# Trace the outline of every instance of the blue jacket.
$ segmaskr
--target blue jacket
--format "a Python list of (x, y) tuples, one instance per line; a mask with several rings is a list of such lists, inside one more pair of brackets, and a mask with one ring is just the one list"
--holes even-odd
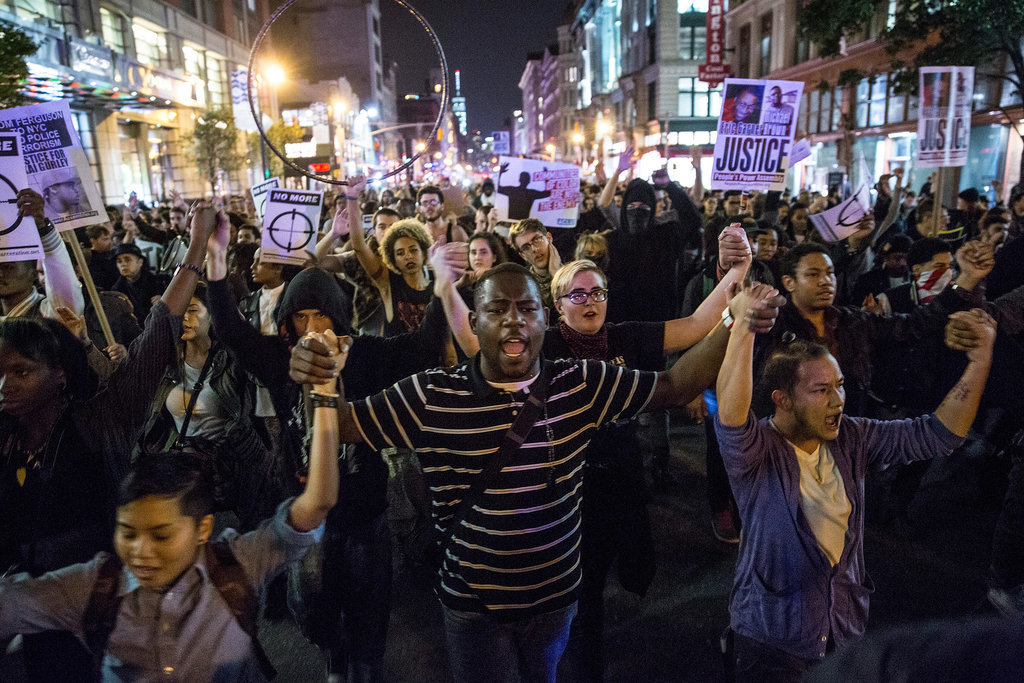
[(824, 658), (830, 634), (839, 646), (862, 635), (867, 625), (869, 598), (874, 589), (864, 565), (864, 484), (867, 467), (877, 468), (949, 454), (963, 439), (951, 433), (933, 414), (913, 420), (887, 421), (843, 417), (838, 438), (827, 444), (841, 474), (852, 509), (843, 553), (834, 568), (821, 550), (801, 507), (799, 464), (791, 445), (765, 420), (758, 421), (751, 411), (744, 426), (726, 428), (715, 416), (715, 428), (743, 526), (730, 604), (731, 626), (735, 632), (808, 660)]

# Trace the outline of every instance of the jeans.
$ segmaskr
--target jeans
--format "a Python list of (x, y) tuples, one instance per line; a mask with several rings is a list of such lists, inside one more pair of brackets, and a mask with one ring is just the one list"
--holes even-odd
[(557, 665), (567, 645), (571, 623), (578, 607), (574, 603), (566, 607), (509, 623), (498, 623), (488, 613), (466, 612), (444, 608), (445, 629), (450, 661), (454, 680), (460, 683), (515, 683), (519, 681), (554, 683)]
[(734, 633), (734, 679), (736, 683), (798, 683), (810, 667), (818, 662), (798, 657), (756, 640)]

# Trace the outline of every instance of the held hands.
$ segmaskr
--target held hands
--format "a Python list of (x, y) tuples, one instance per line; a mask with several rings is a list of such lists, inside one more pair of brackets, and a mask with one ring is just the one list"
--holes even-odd
[(777, 317), (779, 308), (785, 304), (785, 298), (774, 288), (768, 285), (754, 282), (751, 286), (742, 287), (738, 282), (732, 286), (732, 297), (729, 303), (730, 313), (736, 322), (733, 329), (736, 330), (736, 326), (754, 333), (765, 333), (771, 330)]
[(995, 320), (983, 310), (975, 308), (968, 311), (959, 311), (950, 315), (945, 330), (945, 340), (948, 347), (954, 350), (964, 351), (969, 361), (980, 361), (987, 362), (991, 360), (992, 350), (996, 335), (997, 326)]
[(752, 259), (752, 254), (749, 242), (744, 231), (739, 223), (733, 223), (722, 230), (719, 236), (719, 268), (724, 272), (735, 266), (749, 266)]
[(956, 253), (956, 260), (962, 276), (957, 283), (966, 289), (971, 290), (989, 274), (994, 266), (994, 249), (992, 244), (976, 240), (964, 244)]
[[(329, 338), (324, 335), (306, 335), (293, 347), (289, 367), (289, 375), (295, 383), (312, 385), (315, 392), (322, 393), (334, 393), (338, 377), (347, 360), (347, 354), (351, 347), (351, 338), (346, 336), (339, 339), (331, 332)], [(329, 387), (325, 392), (324, 387)]]

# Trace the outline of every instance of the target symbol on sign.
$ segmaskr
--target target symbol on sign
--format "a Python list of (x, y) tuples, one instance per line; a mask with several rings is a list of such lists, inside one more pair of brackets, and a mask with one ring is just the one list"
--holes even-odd
[(293, 209), (275, 217), (271, 222), (267, 230), (271, 239), (276, 245), (289, 252), (301, 250), (311, 241), (315, 231), (311, 220), (303, 212)]
[(23, 218), (18, 211), (17, 206), (17, 189), (11, 181), (0, 173), (0, 206), (4, 206), (4, 223), (7, 223), (8, 213), (7, 206), (12, 207), (14, 211), (14, 220), (6, 228), (0, 229), (0, 236), (6, 235), (17, 229)]

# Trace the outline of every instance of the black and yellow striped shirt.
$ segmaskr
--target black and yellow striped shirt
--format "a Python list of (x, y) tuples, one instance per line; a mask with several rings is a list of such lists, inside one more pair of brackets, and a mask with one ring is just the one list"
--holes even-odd
[[(512, 462), (501, 470), (496, 487), (487, 489), (457, 531), (442, 566), (439, 596), (444, 605), (456, 610), (493, 612), (498, 619), (509, 620), (558, 609), (574, 602), (580, 581), (580, 511), (584, 451), (598, 426), (637, 415), (651, 399), (657, 373), (634, 371), (597, 361), (554, 360), (545, 408)], [(456, 368), (430, 370), (405, 379), (383, 392), (353, 404), (356, 421), (366, 442), (376, 451), (390, 446), (416, 449), (431, 493), (434, 523), (444, 530), (466, 491), (498, 448), (526, 398), (528, 389), (514, 393), (493, 388), (481, 376), (477, 357)]]

